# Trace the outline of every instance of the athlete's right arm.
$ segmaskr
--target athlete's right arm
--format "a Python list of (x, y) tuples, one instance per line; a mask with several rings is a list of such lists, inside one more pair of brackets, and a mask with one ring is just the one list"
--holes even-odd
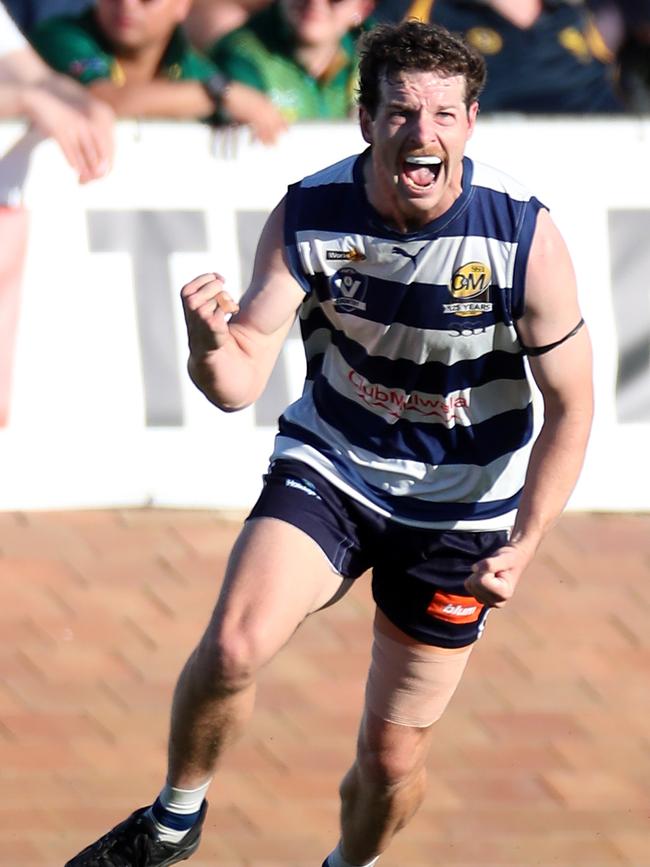
[(284, 341), (292, 325), (298, 308), (304, 297), (304, 291), (287, 266), (284, 248), (284, 199), (269, 216), (258, 245), (251, 283), (238, 306), (225, 290), (223, 278), (215, 273), (201, 275), (183, 287), (181, 294), (188, 334), (190, 351), (188, 368), (191, 379), (210, 401), (224, 411), (236, 411), (253, 403), (264, 389)]

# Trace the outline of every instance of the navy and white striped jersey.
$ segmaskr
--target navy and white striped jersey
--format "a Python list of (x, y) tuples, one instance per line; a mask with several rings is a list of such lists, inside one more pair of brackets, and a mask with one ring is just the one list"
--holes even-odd
[(363, 153), (346, 159), (289, 187), (286, 203), (285, 239), (291, 271), (307, 292), (299, 314), (308, 372), (303, 393), (282, 415), (272, 458), (291, 457), (309, 464), (350, 496), (394, 520), (414, 526), (479, 530), (511, 527), (525, 475), (533, 430), (532, 397), (515, 323), (523, 312), (525, 270), (540, 203), (513, 179), (490, 167), (464, 158), (462, 193), (447, 212), (417, 232), (402, 234), (388, 227), (366, 199), (363, 178)]

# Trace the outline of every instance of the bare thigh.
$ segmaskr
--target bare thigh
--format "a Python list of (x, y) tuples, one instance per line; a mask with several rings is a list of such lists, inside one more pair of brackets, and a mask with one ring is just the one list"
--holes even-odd
[(249, 651), (257, 665), (263, 665), (284, 645), (306, 617), (344, 594), (353, 582), (334, 571), (321, 548), (303, 531), (284, 521), (264, 517), (248, 521), (237, 539), (230, 557), (221, 593), (206, 633), (207, 639), (238, 639), (249, 644)]

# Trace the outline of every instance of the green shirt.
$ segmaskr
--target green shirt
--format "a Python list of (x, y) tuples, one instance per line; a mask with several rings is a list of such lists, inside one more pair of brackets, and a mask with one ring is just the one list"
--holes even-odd
[(250, 18), (246, 25), (227, 34), (215, 44), (209, 52), (212, 59), (227, 76), (266, 93), (288, 121), (321, 118), (348, 118), (354, 106), (357, 81), (356, 39), (352, 33), (346, 34), (341, 42), (339, 53), (328, 71), (318, 79), (312, 76), (294, 59), (295, 42), (276, 1)]
[[(110, 79), (117, 84), (124, 84), (124, 74), (111, 46), (97, 23), (93, 9), (89, 9), (79, 16), (51, 18), (39, 25), (30, 36), (32, 44), (47, 63), (56, 70), (72, 77), (85, 85), (100, 79)], [(215, 68), (209, 59), (203, 57), (191, 47), (181, 28), (177, 27), (171, 38), (160, 67), (160, 76), (172, 80), (205, 80), (215, 72)]]

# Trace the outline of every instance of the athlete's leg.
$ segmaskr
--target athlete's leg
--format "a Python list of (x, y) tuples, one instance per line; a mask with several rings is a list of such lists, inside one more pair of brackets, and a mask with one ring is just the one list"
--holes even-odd
[(307, 615), (326, 604), (340, 589), (345, 580), (333, 570), (321, 548), (304, 532), (281, 520), (263, 517), (247, 522), (232, 552), (220, 597), (203, 637), (185, 665), (178, 682), (173, 701), (169, 747), (169, 782), (175, 787), (191, 789), (204, 783), (212, 774), (222, 750), (239, 732), (251, 713), (254, 700), (256, 674), (288, 640)]
[(177, 684), (172, 710), (167, 782), (153, 805), (138, 810), (75, 856), (65, 867), (95, 867), (99, 864), (168, 865), (186, 859), (198, 848), (206, 810), (205, 795), (222, 749), (235, 737), (251, 713), (257, 670), (275, 655), (308, 614), (323, 607), (340, 596), (368, 566), (356, 539), (356, 526), (339, 494), (313, 471), (295, 462), (276, 462), (265, 480), (264, 488), (232, 551), (220, 596), (204, 634), (186, 664)]
[(431, 728), (417, 728), (395, 724), (383, 720), (366, 709), (361, 724), (356, 761), (341, 783), (341, 848), (344, 858), (352, 865), (366, 864), (386, 849), (395, 834), (408, 823), (422, 802), (425, 789), (425, 761), (431, 737)]
[(398, 630), (378, 610), (375, 625), (375, 638), (364, 712), (360, 728), (356, 760), (341, 784), (341, 852), (346, 861), (352, 864), (365, 864), (386, 849), (393, 837), (413, 817), (424, 797), (426, 778), (426, 761), (434, 723), (442, 714), (460, 680), (471, 648), (453, 650), (421, 644)]
[(473, 564), (503, 544), (508, 533), (418, 530), (391, 525), (376, 540), (377, 554), (373, 567), (373, 595), (378, 607), (375, 623), (375, 635), (356, 761), (342, 783), (342, 837), (340, 847), (344, 860), (350, 864), (366, 864), (387, 847), (394, 834), (407, 823), (420, 805), (425, 787), (427, 754), (435, 721), (442, 715), (462, 676), (471, 650), (484, 628), (487, 608), (468, 594), (464, 586)]

